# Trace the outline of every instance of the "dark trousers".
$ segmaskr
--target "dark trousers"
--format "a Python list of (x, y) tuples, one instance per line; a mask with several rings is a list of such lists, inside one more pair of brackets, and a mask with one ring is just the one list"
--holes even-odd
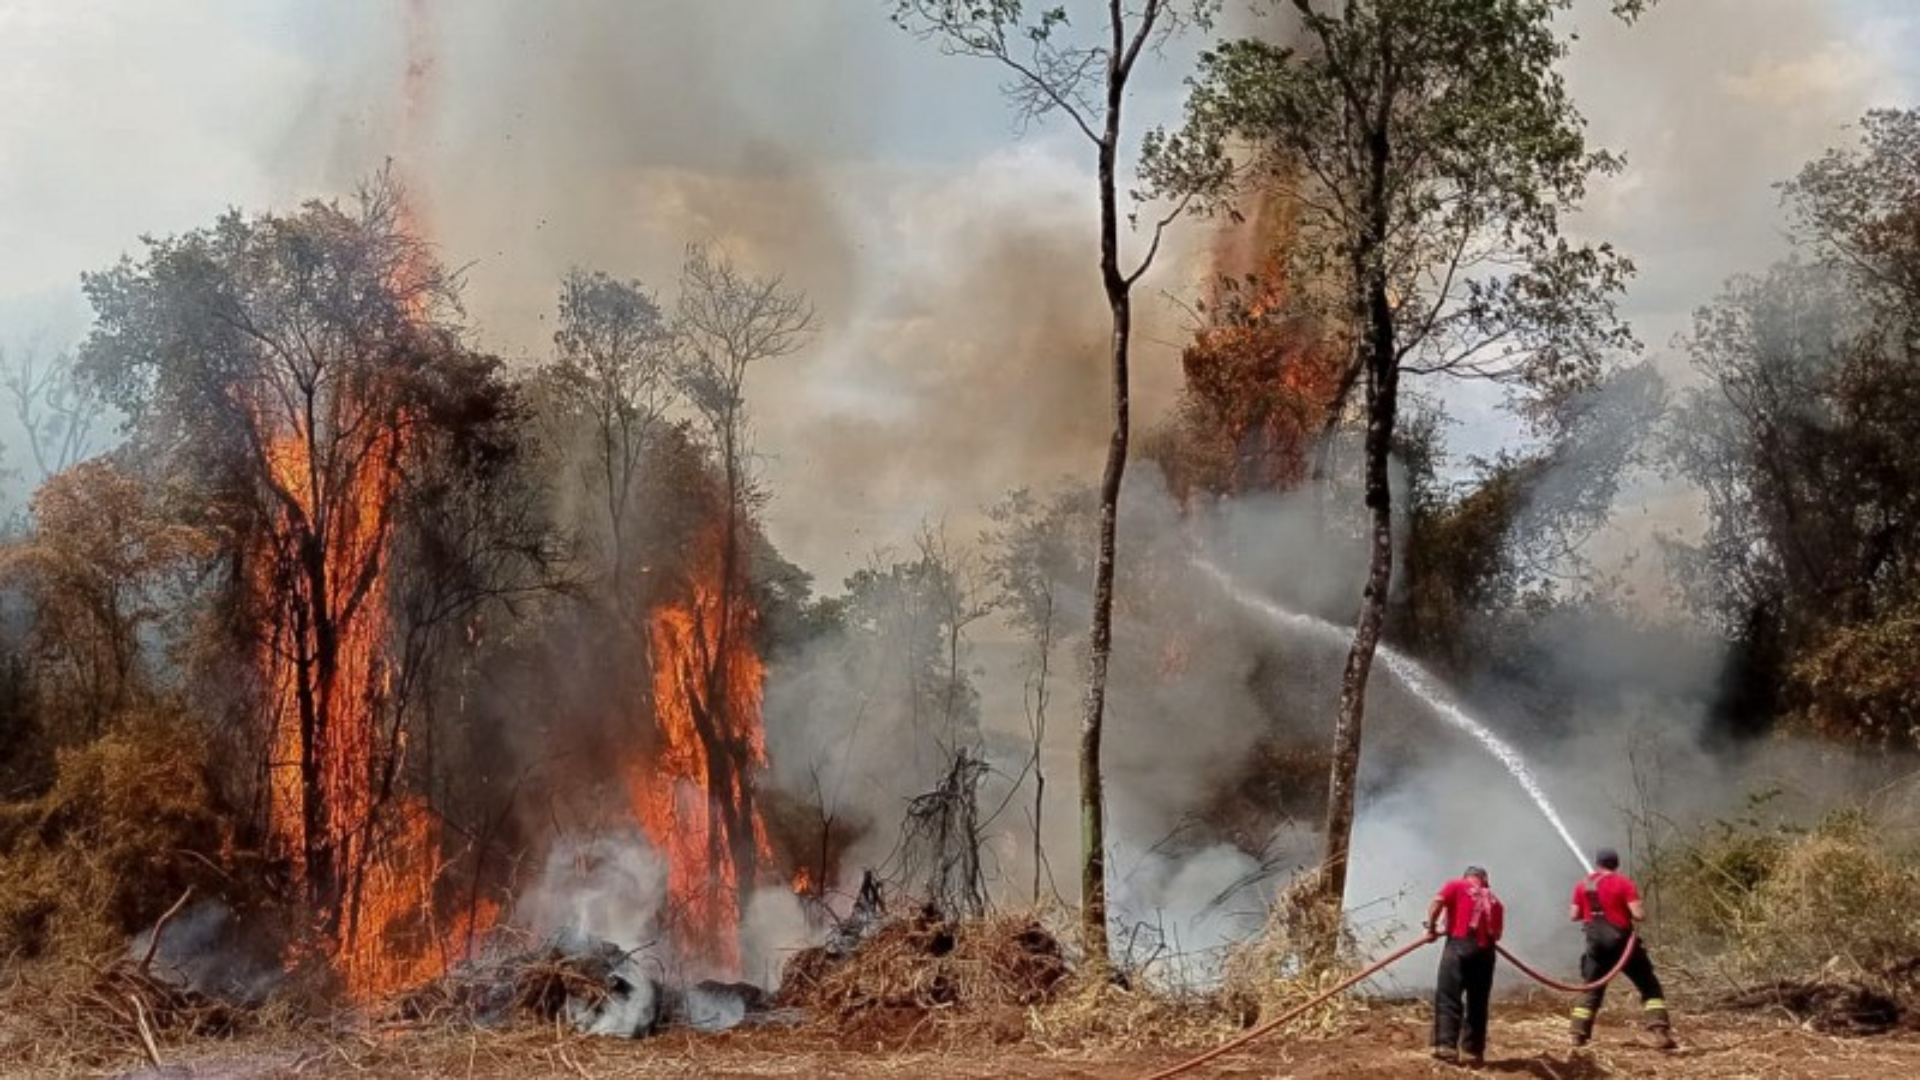
[(1448, 937), (1440, 961), (1434, 1003), (1433, 1045), (1437, 1048), (1456, 1048), (1470, 1055), (1481, 1055), (1485, 1051), (1489, 1014), (1489, 1004), (1497, 954), (1492, 944), (1482, 945), (1469, 938)]
[[(1644, 943), (1636, 941), (1633, 952), (1620, 972), (1640, 993), (1649, 1026), (1664, 1030), (1669, 1024), (1663, 990)], [(1587, 923), (1586, 948), (1581, 959), (1582, 981), (1591, 982), (1604, 976), (1618, 964), (1627, 940), (1627, 933), (1599, 919)], [(1583, 993), (1573, 1011), (1574, 1030), (1578, 1034), (1588, 1033), (1603, 1003), (1607, 987), (1601, 986)]]

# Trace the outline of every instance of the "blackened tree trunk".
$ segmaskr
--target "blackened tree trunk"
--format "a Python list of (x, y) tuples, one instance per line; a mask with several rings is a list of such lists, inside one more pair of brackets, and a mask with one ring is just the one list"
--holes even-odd
[(1327, 851), (1322, 880), (1324, 902), (1337, 908), (1344, 896), (1355, 811), (1367, 686), (1377, 647), (1383, 632), (1394, 562), (1390, 461), (1397, 416), (1398, 364), (1374, 362), (1377, 356), (1393, 356), (1392, 321), (1378, 316), (1385, 308), (1385, 289), (1377, 289), (1376, 311), (1369, 334), (1366, 394), (1367, 420), (1364, 444), (1364, 495), (1369, 517), (1368, 567), (1353, 638), (1343, 672), (1340, 701), (1334, 734), (1326, 827)]

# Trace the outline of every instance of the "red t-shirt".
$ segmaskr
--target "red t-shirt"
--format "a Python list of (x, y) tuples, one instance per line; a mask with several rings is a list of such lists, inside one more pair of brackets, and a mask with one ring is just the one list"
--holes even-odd
[(1598, 893), (1602, 913), (1608, 922), (1623, 930), (1631, 929), (1633, 923), (1629, 904), (1640, 899), (1636, 884), (1625, 875), (1616, 871), (1598, 870), (1574, 886), (1572, 901), (1585, 919), (1591, 915), (1587, 887), (1588, 882), (1592, 882)]
[[(1499, 941), (1503, 932), (1504, 906), (1490, 889), (1482, 888), (1477, 881), (1466, 878), (1449, 880), (1438, 893), (1447, 917), (1447, 935), (1456, 938), (1466, 938), (1473, 934), (1483, 945)], [(1475, 921), (1476, 893), (1484, 895), (1483, 919)]]

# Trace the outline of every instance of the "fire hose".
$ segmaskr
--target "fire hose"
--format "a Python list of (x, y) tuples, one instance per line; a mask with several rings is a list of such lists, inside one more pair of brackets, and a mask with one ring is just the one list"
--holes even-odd
[[(1439, 938), (1438, 932), (1428, 931), (1424, 936), (1381, 959), (1304, 1003), (1223, 1044), (1178, 1064), (1147, 1076), (1142, 1080), (1165, 1080), (1185, 1073), (1256, 1040)], [(1525, 975), (1550, 988), (1568, 993), (1582, 993), (1605, 985), (1618, 976), (1637, 946), (1637, 934), (1630, 934), (1620, 958), (1611, 970), (1598, 980), (1584, 984), (1569, 984), (1558, 981), (1534, 969), (1497, 944), (1495, 949)]]
[(1629, 934), (1618, 960), (1610, 971), (1597, 980), (1583, 984), (1569, 984), (1558, 981), (1532, 968), (1497, 943), (1495, 947), (1499, 955), (1505, 958), (1524, 974), (1551, 989), (1569, 993), (1584, 993), (1605, 986), (1621, 973), (1637, 947), (1638, 942), (1637, 931)]
[(1163, 1080), (1186, 1072), (1257, 1039), (1439, 938), (1439, 934), (1429, 931), (1425, 935), (1337, 984), (1321, 994), (1267, 1022), (1211, 1050), (1165, 1070), (1153, 1074), (1144, 1080)]

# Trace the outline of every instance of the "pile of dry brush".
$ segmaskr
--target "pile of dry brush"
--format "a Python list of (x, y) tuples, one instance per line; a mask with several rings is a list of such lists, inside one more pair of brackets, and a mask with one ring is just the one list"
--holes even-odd
[[(823, 947), (801, 951), (785, 967), (777, 1002), (807, 1012), (815, 1024), (831, 1028), (852, 1044), (892, 1050), (961, 1043), (1030, 1041), (1049, 1048), (1207, 1045), (1306, 1001), (1352, 971), (1352, 949), (1327, 950), (1325, 921), (1300, 900), (1312, 884), (1304, 882), (1281, 897), (1262, 932), (1221, 956), (1219, 984), (1202, 990), (1165, 981), (1151, 962), (1126, 972), (1077, 969), (1049, 926), (1060, 922), (1048, 913), (1016, 912), (963, 921), (944, 920), (933, 907), (884, 924), (856, 948), (841, 954)], [(1362, 1006), (1342, 996), (1292, 1023), (1294, 1035), (1332, 1030), (1343, 1014)]]
[(846, 956), (836, 956), (824, 946), (799, 951), (786, 965), (776, 999), (781, 1006), (804, 1010), (819, 1022), (837, 1027), (856, 1043), (868, 1040), (905, 1045), (936, 1033), (952, 1034), (954, 1025), (987, 1030), (1000, 1042), (1025, 1036), (1025, 1009), (1050, 1001), (1072, 974), (1058, 940), (1031, 915), (999, 915), (962, 922), (948, 921), (928, 907), (915, 915), (882, 924)]

